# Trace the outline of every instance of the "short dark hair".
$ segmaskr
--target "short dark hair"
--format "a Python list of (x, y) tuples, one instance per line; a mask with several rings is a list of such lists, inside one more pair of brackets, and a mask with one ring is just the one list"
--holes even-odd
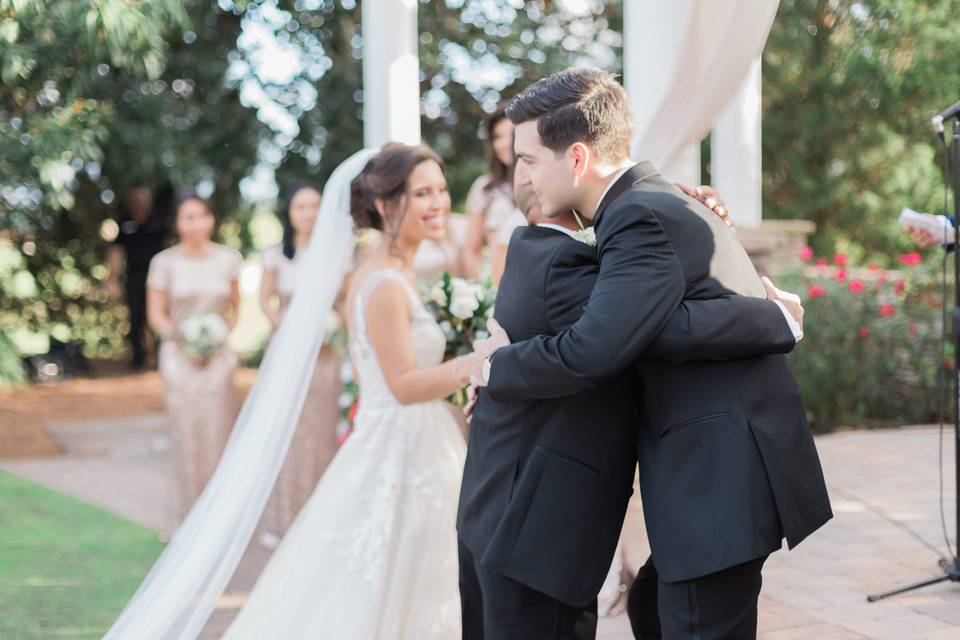
[(562, 152), (577, 141), (589, 144), (603, 159), (620, 160), (628, 158), (635, 125), (626, 93), (613, 74), (594, 68), (577, 68), (555, 73), (532, 84), (512, 100), (506, 110), (506, 114), (515, 125), (537, 119), (538, 133), (544, 145), (556, 153)]
[(384, 231), (384, 221), (375, 204), (375, 199), (382, 199), (395, 206), (405, 194), (409, 177), (422, 162), (435, 161), (443, 171), (444, 164), (439, 155), (426, 145), (409, 145), (398, 143), (387, 143), (380, 152), (369, 161), (361, 173), (351, 182), (351, 213), (358, 229), (369, 228)]

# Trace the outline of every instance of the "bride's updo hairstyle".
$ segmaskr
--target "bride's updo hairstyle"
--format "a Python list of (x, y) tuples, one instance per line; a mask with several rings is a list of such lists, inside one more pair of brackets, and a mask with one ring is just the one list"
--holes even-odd
[[(371, 159), (361, 173), (351, 183), (351, 213), (358, 229), (370, 228), (385, 232), (389, 235), (400, 227), (403, 214), (403, 199), (406, 193), (409, 178), (417, 166), (426, 161), (436, 162), (443, 170), (444, 166), (440, 158), (432, 149), (425, 145), (409, 145), (397, 143), (390, 143), (383, 147), (380, 153)], [(383, 215), (375, 203), (380, 200), (384, 210)]]

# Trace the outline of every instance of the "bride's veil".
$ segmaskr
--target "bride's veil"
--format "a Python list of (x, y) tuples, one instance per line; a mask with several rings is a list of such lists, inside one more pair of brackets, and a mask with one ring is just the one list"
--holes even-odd
[(378, 151), (368, 149), (355, 153), (332, 173), (323, 192), (322, 205), (301, 269), (296, 289), (282, 323), (269, 346), (254, 385), (236, 421), (228, 444), (214, 475), (196, 503), (105, 638), (112, 640), (192, 640), (198, 636), (235, 570), (261, 516), (296, 429), (313, 370), (324, 338), (326, 323), (352, 259), (354, 248), (354, 232), (350, 209), (351, 182)]

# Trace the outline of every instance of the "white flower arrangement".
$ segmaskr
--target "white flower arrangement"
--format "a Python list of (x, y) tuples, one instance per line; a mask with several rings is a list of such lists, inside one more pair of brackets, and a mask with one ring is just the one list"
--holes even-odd
[(579, 230), (573, 232), (572, 237), (577, 240), (592, 247), (597, 247), (597, 240), (594, 228), (592, 226), (585, 228), (581, 219), (578, 213), (574, 211), (574, 216), (579, 227)]
[(427, 290), (424, 296), (426, 306), (434, 315), (447, 341), (446, 357), (449, 358), (471, 352), (473, 342), (481, 331), (486, 336), (487, 322), (492, 315), (495, 292), (491, 285), (453, 277), (448, 273), (444, 273), (438, 282)]
[(178, 327), (178, 332), (184, 344), (183, 349), (187, 356), (196, 359), (202, 359), (209, 358), (220, 350), (224, 344), (229, 333), (229, 328), (224, 320), (220, 315), (213, 313), (199, 313), (189, 315), (182, 320)]
[(573, 238), (580, 242), (592, 247), (597, 247), (597, 241), (594, 229), (590, 227), (573, 232)]
[(322, 346), (334, 346), (340, 338), (339, 333), (344, 327), (343, 322), (340, 316), (335, 310), (331, 309), (326, 319), (325, 325), (324, 336)]
[[(472, 352), (474, 340), (490, 337), (486, 322), (493, 316), (493, 307), (496, 295), (491, 283), (473, 282), (453, 277), (448, 273), (444, 273), (438, 283), (426, 291), (424, 296), (426, 307), (432, 312), (447, 341), (445, 360)], [(461, 406), (467, 402), (466, 394), (461, 391), (453, 396), (452, 402)]]

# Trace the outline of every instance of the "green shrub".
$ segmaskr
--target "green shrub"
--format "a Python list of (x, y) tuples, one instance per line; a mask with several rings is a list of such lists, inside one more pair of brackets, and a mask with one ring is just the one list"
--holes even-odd
[(18, 351), (13, 343), (7, 335), (0, 333), (0, 387), (7, 385), (17, 385), (23, 383), (26, 378), (22, 360)]
[(799, 381), (814, 430), (822, 432), (844, 427), (871, 427), (936, 422), (939, 411), (939, 378), (944, 367), (952, 365), (952, 359), (941, 354), (942, 315), (940, 265), (938, 261), (923, 263), (918, 253), (900, 256), (902, 271), (884, 271), (872, 265), (865, 268), (851, 265), (843, 254), (835, 256), (831, 264), (822, 259), (814, 261), (808, 248), (802, 256), (808, 261), (798, 270), (781, 278), (784, 287), (802, 293), (806, 310), (804, 339), (791, 356), (791, 365)]

